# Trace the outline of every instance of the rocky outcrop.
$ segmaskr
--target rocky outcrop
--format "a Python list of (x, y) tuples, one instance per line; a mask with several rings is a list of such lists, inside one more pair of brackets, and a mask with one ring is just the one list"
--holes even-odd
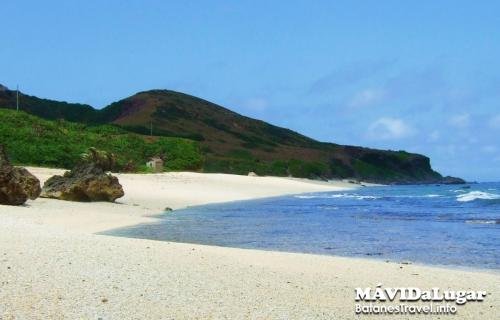
[(35, 200), (40, 194), (41, 190), (40, 185), (40, 181), (25, 168), (17, 167), (13, 167), (10, 163), (5, 151), (4, 147), (0, 144), (0, 204), (7, 205), (23, 205), (28, 199)]
[(52, 177), (46, 181), (43, 187), (41, 197), (72, 201), (88, 202), (99, 201), (107, 201), (112, 202), (124, 195), (123, 189), (116, 177), (106, 173), (106, 171), (111, 170), (115, 164), (115, 160), (112, 154), (91, 148), (87, 154), (82, 155), (82, 161), (74, 168), (70, 171), (68, 171), (62, 176), (57, 175)]
[(460, 178), (449, 176), (447, 176), (442, 178), (441, 183), (446, 184), (465, 184), (466, 182), (466, 181)]

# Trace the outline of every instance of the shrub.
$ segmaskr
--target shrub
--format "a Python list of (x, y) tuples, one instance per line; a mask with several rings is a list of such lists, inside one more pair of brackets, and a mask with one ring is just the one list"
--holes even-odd
[(110, 125), (91, 126), (65, 121), (57, 121), (44, 120), (28, 114), (0, 108), (0, 142), (6, 146), (12, 161), (17, 164), (67, 168), (73, 167), (80, 160), (80, 155), (92, 147), (115, 154), (118, 168), (128, 167), (139, 168), (145, 164), (149, 157), (162, 154), (166, 156), (165, 168), (169, 170), (199, 170), (203, 164), (203, 157), (196, 142), (188, 139), (164, 137), (153, 139), (137, 134), (128, 132), (118, 127)]

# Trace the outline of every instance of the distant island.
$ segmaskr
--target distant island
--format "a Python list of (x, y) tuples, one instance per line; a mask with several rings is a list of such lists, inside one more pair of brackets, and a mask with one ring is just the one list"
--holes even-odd
[(423, 155), (401, 151), (380, 150), (354, 146), (347, 146), (317, 141), (293, 131), (241, 115), (211, 102), (183, 93), (167, 90), (152, 90), (138, 93), (99, 110), (87, 105), (50, 100), (19, 93), (20, 111), (16, 111), (16, 92), (0, 85), (0, 140), (10, 152), (11, 161), (18, 164), (70, 168), (77, 162), (81, 153), (94, 146), (117, 155), (117, 171), (140, 172), (149, 170), (144, 164), (152, 157), (163, 157), (166, 170), (184, 170), (217, 173), (247, 174), (252, 171), (259, 175), (282, 176), (316, 179), (350, 179), (384, 184), (439, 183), (465, 183), (461, 178), (445, 177), (431, 168), (430, 159)]

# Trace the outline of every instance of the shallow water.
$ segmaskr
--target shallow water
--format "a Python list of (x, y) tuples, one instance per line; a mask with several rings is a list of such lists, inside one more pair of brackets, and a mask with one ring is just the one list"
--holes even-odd
[(351, 191), (320, 193), (194, 207), (163, 215), (161, 223), (136, 226), (112, 231), (106, 234), (130, 237), (234, 247), (347, 256), (370, 257), (394, 261), (409, 261), (431, 264), (500, 269), (500, 183), (479, 183), (469, 187), (444, 185), (436, 186), (396, 186), (363, 188)]

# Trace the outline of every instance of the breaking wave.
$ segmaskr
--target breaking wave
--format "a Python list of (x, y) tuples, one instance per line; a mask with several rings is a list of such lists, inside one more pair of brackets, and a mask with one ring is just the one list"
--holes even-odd
[(299, 195), (295, 196), (295, 198), (304, 199), (313, 199), (317, 198), (322, 199), (341, 198), (345, 198), (361, 200), (370, 199), (380, 199), (381, 197), (367, 195), (347, 194), (335, 194), (331, 195)]
[(296, 197), (294, 198), (305, 199), (311, 199), (318, 198), (321, 196), (305, 195), (298, 195), (293, 197)]
[(334, 195), (328, 194), (330, 195), (297, 195), (293, 197), (303, 199), (327, 199), (344, 198), (348, 199), (367, 200), (383, 199), (398, 198), (433, 198), (442, 197), (442, 195), (435, 194), (419, 195), (402, 195), (380, 196), (367, 195), (349, 194), (332, 194)]
[(468, 220), (464, 221), (467, 223), (474, 224), (500, 224), (500, 220), (499, 219), (483, 220), (478, 219), (476, 220)]
[(461, 194), (456, 197), (458, 202), (468, 202), (478, 200), (495, 200), (500, 199), (500, 195), (496, 194), (479, 191), (473, 191), (463, 194)]

